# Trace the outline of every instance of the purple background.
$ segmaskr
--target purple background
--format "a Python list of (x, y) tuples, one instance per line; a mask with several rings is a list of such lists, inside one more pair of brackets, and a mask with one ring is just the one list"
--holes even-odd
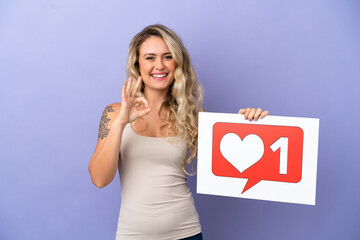
[[(360, 51), (360, 2), (347, 0), (259, 1), (250, 0), (232, 1), (162, 1), (158, 0), (118, 1), (34, 0), (30, 1), (2, 0), (0, 4), (0, 105), (1, 109), (0, 192), (0, 239), (8, 240), (17, 239), (114, 239), (121, 197), (118, 177), (103, 190), (92, 185), (87, 168), (96, 143), (99, 120), (105, 105), (121, 100), (121, 86), (125, 77), (125, 61), (128, 45), (132, 37), (148, 24), (161, 23), (173, 28), (182, 38), (191, 55), (195, 67), (206, 92), (204, 106), (207, 111), (235, 113), (241, 107), (253, 106), (268, 109), (271, 115), (320, 118), (320, 133), (316, 206), (312, 206), (194, 194), (206, 240), (230, 239), (327, 239), (360, 239), (360, 187), (359, 127)], [(190, 189), (195, 192), (196, 177), (189, 177)]]

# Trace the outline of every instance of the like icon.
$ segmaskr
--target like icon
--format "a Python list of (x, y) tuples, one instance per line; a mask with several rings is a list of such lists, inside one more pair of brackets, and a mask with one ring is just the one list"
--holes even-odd
[(219, 122), (214, 124), (213, 129), (213, 147), (212, 170), (214, 174), (218, 176), (246, 178), (248, 181), (242, 192), (243, 193), (258, 183), (263, 180), (297, 183), (301, 180), (302, 162), (303, 132), (301, 128), (297, 127), (246, 124), (242, 123), (223, 123)]
[(237, 114), (211, 113), (199, 113), (198, 161), (197, 174), (197, 192), (207, 194), (276, 201), (315, 205), (317, 160), (319, 125), (319, 119), (291, 117), (270, 116), (255, 122), (249, 122)]

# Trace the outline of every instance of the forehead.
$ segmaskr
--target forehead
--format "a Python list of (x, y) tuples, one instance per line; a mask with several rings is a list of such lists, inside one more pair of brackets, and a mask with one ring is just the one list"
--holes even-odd
[(150, 53), (157, 54), (161, 54), (166, 52), (170, 52), (170, 51), (164, 40), (161, 38), (156, 36), (152, 36), (148, 38), (141, 44), (139, 51), (140, 56)]

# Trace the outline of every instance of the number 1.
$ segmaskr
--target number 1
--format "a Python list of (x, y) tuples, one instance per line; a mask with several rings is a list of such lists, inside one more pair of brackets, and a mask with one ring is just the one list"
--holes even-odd
[(281, 148), (280, 149), (280, 168), (279, 173), (282, 174), (287, 174), (288, 148), (288, 138), (284, 137), (280, 137), (278, 140), (273, 143), (270, 147), (274, 153), (277, 149)]

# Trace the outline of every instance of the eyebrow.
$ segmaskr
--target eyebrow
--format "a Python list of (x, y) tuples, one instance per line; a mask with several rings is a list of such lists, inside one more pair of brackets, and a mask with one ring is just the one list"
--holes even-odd
[[(156, 56), (156, 54), (154, 53), (147, 53), (142, 56), (144, 56), (148, 55), (152, 56)], [(166, 52), (161, 55), (166, 55), (170, 54), (171, 56), (171, 52)]]

